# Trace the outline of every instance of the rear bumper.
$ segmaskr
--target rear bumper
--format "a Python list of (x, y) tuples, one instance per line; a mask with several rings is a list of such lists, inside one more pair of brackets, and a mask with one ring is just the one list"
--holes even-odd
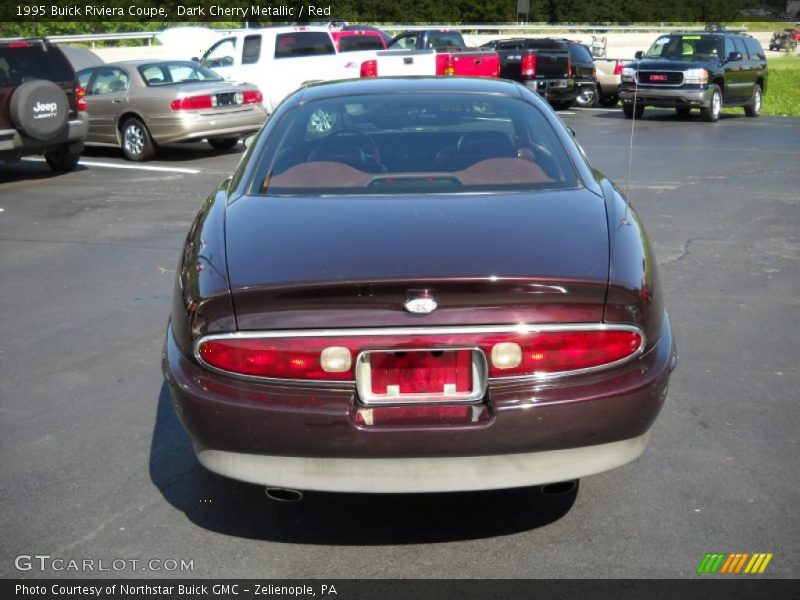
[(579, 89), (574, 79), (550, 79), (546, 80), (530, 80), (525, 82), (526, 87), (531, 90), (540, 94), (549, 100), (562, 101), (574, 100), (579, 95)]
[(623, 103), (633, 103), (635, 94), (637, 104), (641, 105), (671, 108), (682, 107), (697, 108), (710, 106), (713, 93), (712, 87), (699, 85), (691, 87), (683, 86), (679, 88), (657, 88), (640, 86), (636, 91), (634, 84), (624, 83), (619, 86), (619, 96)]
[(258, 105), (249, 110), (245, 110), (211, 115), (205, 115), (191, 112), (183, 115), (168, 114), (153, 116), (147, 119), (146, 123), (151, 134), (156, 143), (170, 143), (202, 139), (212, 137), (226, 137), (243, 136), (258, 131), (265, 121), (268, 113), (262, 106)]
[(384, 493), (425, 493), (500, 489), (539, 485), (576, 479), (613, 469), (635, 460), (645, 449), (650, 434), (646, 433), (635, 438), (606, 444), (569, 449), (538, 452), (469, 457), (392, 458), (373, 459), (293, 457), (256, 455), (197, 448), (198, 461), (212, 472), (235, 479), (265, 486), (337, 492)]
[(73, 153), (79, 153), (83, 148), (83, 143), (88, 131), (88, 116), (86, 112), (80, 112), (76, 118), (69, 121), (67, 126), (62, 133), (52, 139), (46, 141), (36, 140), (23, 136), (15, 129), (0, 130), (0, 158), (8, 159), (30, 154), (42, 154), (50, 150), (54, 150), (66, 144), (71, 145)]

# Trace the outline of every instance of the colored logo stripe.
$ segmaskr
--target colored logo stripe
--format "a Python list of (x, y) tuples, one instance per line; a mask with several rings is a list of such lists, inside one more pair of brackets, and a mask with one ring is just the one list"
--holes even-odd
[(773, 553), (756, 553), (752, 554), (746, 553), (706, 553), (703, 559), (697, 569), (696, 573), (712, 574), (716, 573), (727, 574), (763, 574), (767, 566), (773, 557)]

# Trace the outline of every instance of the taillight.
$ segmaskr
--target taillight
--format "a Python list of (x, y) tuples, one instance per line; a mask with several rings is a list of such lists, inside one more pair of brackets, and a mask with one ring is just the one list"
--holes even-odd
[(536, 72), (536, 54), (527, 54), (522, 57), (521, 68), (521, 72), (523, 79), (531, 79), (535, 78)]
[(489, 378), (529, 376), (546, 377), (612, 365), (633, 357), (642, 350), (644, 342), (641, 332), (633, 327), (591, 327), (555, 328), (522, 326), (503, 328), (454, 328), (448, 333), (405, 332), (401, 327), (388, 334), (358, 333), (351, 332), (340, 336), (315, 336), (310, 332), (298, 337), (216, 336), (199, 340), (196, 357), (209, 366), (232, 374), (278, 379), (355, 381), (357, 357), (363, 352), (370, 353), (372, 366), (372, 392), (391, 393), (390, 386), (398, 386), (397, 393), (425, 393), (440, 389), (446, 383), (452, 384), (451, 393), (462, 393), (472, 385), (470, 370), (464, 368), (471, 360), (469, 348), (482, 352), (486, 359)]
[(253, 91), (251, 90), (249, 91), (244, 91), (243, 96), (243, 104), (249, 104), (253, 103), (258, 104), (262, 103), (263, 100), (263, 96), (261, 92), (257, 90)]
[(573, 71), (571, 56), (568, 56), (567, 69), (567, 76), (571, 75)]
[(88, 110), (88, 105), (85, 99), (86, 91), (83, 86), (78, 85), (76, 88), (77, 109), (79, 112)]
[(378, 76), (378, 69), (377, 60), (370, 60), (362, 62), (360, 69), (360, 78), (373, 78)]
[(444, 76), (455, 76), (455, 56), (452, 54), (446, 54), (445, 59), (443, 73)]
[(26, 48), (31, 47), (29, 43), (25, 41), (13, 41), (8, 44), (9, 49), (10, 48)]
[(613, 75), (618, 76), (622, 74), (623, 65), (623, 61), (619, 59), (617, 59), (615, 63), (614, 72), (613, 70)]
[(212, 95), (204, 95), (200, 96), (191, 96), (179, 98), (172, 101), (170, 105), (171, 109), (175, 111), (188, 110), (209, 109), (216, 104), (215, 99)]

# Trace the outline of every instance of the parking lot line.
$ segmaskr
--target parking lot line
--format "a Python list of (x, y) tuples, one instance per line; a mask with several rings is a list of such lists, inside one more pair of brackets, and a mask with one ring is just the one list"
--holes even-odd
[[(90, 161), (85, 161), (81, 160), (78, 164), (93, 167), (110, 168), (136, 170), (176, 173), (197, 174), (202, 171), (194, 169), (175, 167), (148, 166), (142, 165), (136, 165), (109, 163)], [(43, 158), (30, 157), (22, 160), (40, 162), (44, 162)]]

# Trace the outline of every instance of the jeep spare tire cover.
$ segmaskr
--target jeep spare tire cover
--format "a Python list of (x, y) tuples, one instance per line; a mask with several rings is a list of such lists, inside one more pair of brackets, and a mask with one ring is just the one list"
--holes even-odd
[(10, 117), (20, 132), (31, 138), (39, 140), (48, 140), (54, 138), (66, 128), (68, 118), (69, 104), (65, 91), (57, 85), (47, 80), (32, 80), (23, 83), (16, 89), (11, 99), (10, 108)]

